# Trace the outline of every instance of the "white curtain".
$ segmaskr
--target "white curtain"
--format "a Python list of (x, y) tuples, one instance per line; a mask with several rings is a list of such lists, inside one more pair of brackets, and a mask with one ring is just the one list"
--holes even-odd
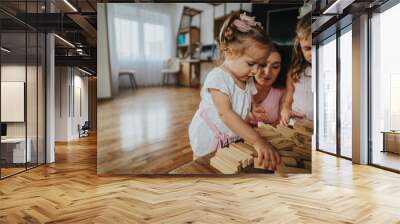
[(113, 82), (119, 83), (118, 76), (118, 72), (122, 70), (136, 70), (135, 78), (139, 86), (153, 86), (162, 84), (162, 78), (161, 69), (163, 68), (165, 61), (173, 55), (173, 41), (172, 14), (170, 10), (163, 10), (154, 4), (108, 4), (108, 20), (111, 56), (111, 60), (113, 76)]

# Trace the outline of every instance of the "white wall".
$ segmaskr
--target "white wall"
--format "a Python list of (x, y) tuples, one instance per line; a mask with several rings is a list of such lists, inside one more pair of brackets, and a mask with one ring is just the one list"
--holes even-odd
[[(55, 141), (67, 141), (79, 138), (78, 128), (78, 124), (83, 125), (88, 119), (88, 78), (75, 68), (67, 67), (56, 67), (56, 76), (55, 107), (55, 118), (56, 122)], [(78, 88), (79, 90), (80, 88), (82, 116), (81, 115), (76, 104), (79, 104), (76, 97)]]
[[(1, 81), (5, 82), (10, 81), (26, 82), (25, 75), (26, 77), (26, 70), (28, 75), (35, 74), (36, 76), (36, 67), (30, 66), (25, 67), (25, 65), (13, 64), (6, 65), (1, 65)], [(7, 137), (25, 137), (25, 130), (26, 122), (7, 122)], [(31, 93), (27, 92), (27, 96), (31, 99), (27, 99), (30, 104), (33, 96), (36, 100), (36, 88), (35, 91)], [(33, 119), (32, 114), (28, 114), (28, 122), (31, 122)], [(1, 108), (1, 110), (7, 110), (7, 108)], [(34, 118), (36, 119), (36, 114), (34, 114)], [(29, 128), (33, 125), (30, 123)]]
[[(55, 137), (55, 40), (53, 34), (47, 34), (46, 39), (46, 73), (45, 82), (46, 80), (46, 124), (46, 163), (50, 163), (55, 162), (55, 143), (54, 145)], [(47, 6), (51, 9), (50, 12), (54, 11), (54, 8), (50, 2), (46, 2)]]
[(98, 86), (97, 91), (97, 95), (99, 99), (112, 97), (111, 85), (110, 68), (109, 54), (108, 41), (108, 35), (106, 15), (106, 10), (105, 3), (97, 3), (97, 33), (98, 31), (97, 40), (97, 47), (98, 45), (97, 54), (97, 80)]

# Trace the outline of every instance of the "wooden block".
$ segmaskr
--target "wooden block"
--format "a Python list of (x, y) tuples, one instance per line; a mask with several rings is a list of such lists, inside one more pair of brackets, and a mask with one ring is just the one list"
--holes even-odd
[(226, 174), (232, 174), (237, 173), (237, 171), (233, 169), (231, 169), (225, 165), (224, 161), (223, 161), (218, 157), (214, 156), (216, 157), (211, 158), (210, 161), (210, 165), (221, 172), (221, 173)]
[(298, 139), (293, 139), (294, 144), (295, 142), (296, 147), (304, 148), (307, 149), (307, 148), (311, 149), (311, 144), (304, 144), (297, 140)]
[(229, 148), (235, 156), (236, 156), (241, 159), (242, 163), (242, 168), (245, 168), (251, 164), (252, 156), (243, 152), (235, 146), (231, 144)]
[[(240, 145), (241, 144), (233, 143), (235, 144), (231, 144), (230, 147), (231, 148), (235, 149), (239, 154), (247, 158), (248, 160), (248, 158), (252, 158), (253, 153), (254, 155), (253, 151), (250, 151), (250, 149), (249, 149), (247, 149)], [(255, 149), (251, 149), (251, 150), (253, 150)], [(252, 146), (247, 146), (250, 147)]]
[(277, 131), (272, 125), (263, 123), (264, 122), (258, 122), (257, 127), (260, 129), (269, 131), (273, 132), (278, 133)]
[(238, 161), (232, 156), (228, 150), (228, 148), (220, 148), (222, 149), (218, 149), (216, 155), (218, 157), (225, 162), (228, 166), (234, 170), (235, 170), (239, 171), (241, 166), (242, 166), (240, 161)]
[(282, 156), (293, 157), (297, 158), (299, 155), (298, 153), (293, 151), (288, 151), (282, 150), (277, 152), (280, 154), (278, 155)]
[(249, 156), (247, 156), (248, 160), (248, 165), (250, 165), (254, 163), (254, 157), (257, 157), (258, 155), (254, 148), (251, 146), (245, 143), (235, 143), (230, 145), (232, 146), (239, 150), (245, 154)]
[(311, 157), (311, 147), (307, 148), (300, 147), (296, 146), (295, 146), (291, 148), (293, 149), (292, 150), (300, 154), (310, 155)]
[(256, 129), (261, 135), (265, 135), (266, 137), (270, 137), (279, 136), (280, 134), (277, 129), (272, 126), (268, 124), (265, 124), (259, 121), (258, 126)]
[[(215, 167), (217, 170), (217, 167), (221, 168), (225, 171), (222, 173), (227, 174), (237, 173), (239, 172), (238, 167), (234, 164), (233, 164), (227, 160), (227, 159), (220, 156), (215, 155), (212, 159), (213, 159), (214, 162), (213, 162), (216, 167)], [(211, 158), (210, 161), (210, 165), (212, 165), (211, 162)], [(221, 170), (219, 171), (223, 172)]]
[(283, 138), (277, 138), (269, 141), (277, 150), (281, 150), (288, 149), (296, 145), (291, 141), (289, 139)]
[(248, 164), (247, 158), (242, 156), (241, 154), (237, 153), (237, 150), (233, 148), (230, 144), (229, 148), (226, 149), (228, 150), (226, 150), (230, 157), (234, 158), (234, 159), (240, 163), (242, 168), (245, 168), (249, 165)]
[(294, 127), (294, 129), (302, 131), (305, 131), (312, 135), (313, 133), (313, 125), (314, 127), (313, 121), (306, 119), (298, 119), (295, 124)]
[(256, 131), (263, 137), (267, 139), (270, 139), (275, 138), (280, 136), (280, 133), (278, 132), (266, 130), (264, 130), (260, 128), (255, 128)]
[(311, 136), (306, 135), (299, 133), (295, 133), (294, 136), (295, 140), (296, 139), (303, 144), (310, 145), (311, 145), (311, 140), (312, 140)]
[(310, 170), (310, 172), (312, 168), (311, 165), (311, 161), (303, 161), (304, 164), (306, 169)]
[(282, 161), (286, 166), (295, 167), (298, 165), (297, 162), (297, 160), (295, 158), (291, 157), (287, 157), (281, 156)]
[(312, 156), (309, 154), (308, 155), (299, 153), (299, 154), (296, 158), (300, 159), (304, 161), (311, 161)]
[(286, 138), (290, 139), (293, 138), (296, 133), (293, 129), (290, 128), (280, 124), (278, 124), (277, 127), (277, 131)]
[(238, 142), (240, 143), (235, 143), (231, 145), (233, 145), (242, 151), (252, 156), (255, 156), (257, 153), (255, 149), (251, 146), (249, 144)]
[(253, 167), (256, 169), (262, 169), (266, 170), (266, 167), (265, 169), (263, 165), (265, 164), (262, 164), (261, 166), (257, 164), (256, 159), (254, 159), (254, 163)]

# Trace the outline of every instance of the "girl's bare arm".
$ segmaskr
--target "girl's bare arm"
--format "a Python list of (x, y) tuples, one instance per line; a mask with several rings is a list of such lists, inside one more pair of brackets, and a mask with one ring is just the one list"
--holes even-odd
[(267, 142), (238, 115), (232, 110), (231, 103), (229, 97), (225, 94), (215, 89), (209, 89), (210, 94), (211, 93), (214, 104), (219, 115), (221, 119), (227, 127), (246, 141), (250, 143), (255, 148), (258, 153), (258, 162), (261, 166), (263, 163), (265, 167), (271, 169), (276, 169), (276, 167), (280, 162), (281, 160), (279, 155), (273, 147)]

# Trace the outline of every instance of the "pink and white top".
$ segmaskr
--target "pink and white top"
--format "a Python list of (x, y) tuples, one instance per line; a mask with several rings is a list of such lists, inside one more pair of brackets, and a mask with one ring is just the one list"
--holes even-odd
[(294, 84), (294, 90), (293, 99), (292, 110), (300, 113), (304, 114), (307, 119), (313, 120), (313, 100), (312, 83), (312, 79), (311, 66), (308, 66), (305, 70), (305, 71), (300, 74), (300, 79), (296, 82)]
[[(267, 115), (267, 120), (263, 123), (272, 124), (279, 120), (280, 106), (280, 102), (282, 95), (283, 97), (283, 92), (281, 89), (275, 88), (272, 87), (269, 92), (267, 96), (264, 99), (259, 105), (260, 106), (264, 109)], [(258, 122), (256, 118), (252, 116), (250, 120), (250, 123), (255, 124)]]
[(215, 89), (227, 95), (231, 102), (232, 110), (244, 120), (246, 119), (250, 112), (251, 106), (251, 99), (257, 92), (253, 79), (247, 81), (245, 89), (242, 89), (235, 84), (231, 74), (219, 67), (215, 68), (208, 74), (201, 90), (201, 101), (197, 110), (189, 126), (189, 138), (191, 147), (195, 156), (203, 156), (213, 151), (222, 145), (221, 141), (232, 139), (236, 139), (239, 137), (229, 129), (221, 119), (217, 111), (209, 89)]

